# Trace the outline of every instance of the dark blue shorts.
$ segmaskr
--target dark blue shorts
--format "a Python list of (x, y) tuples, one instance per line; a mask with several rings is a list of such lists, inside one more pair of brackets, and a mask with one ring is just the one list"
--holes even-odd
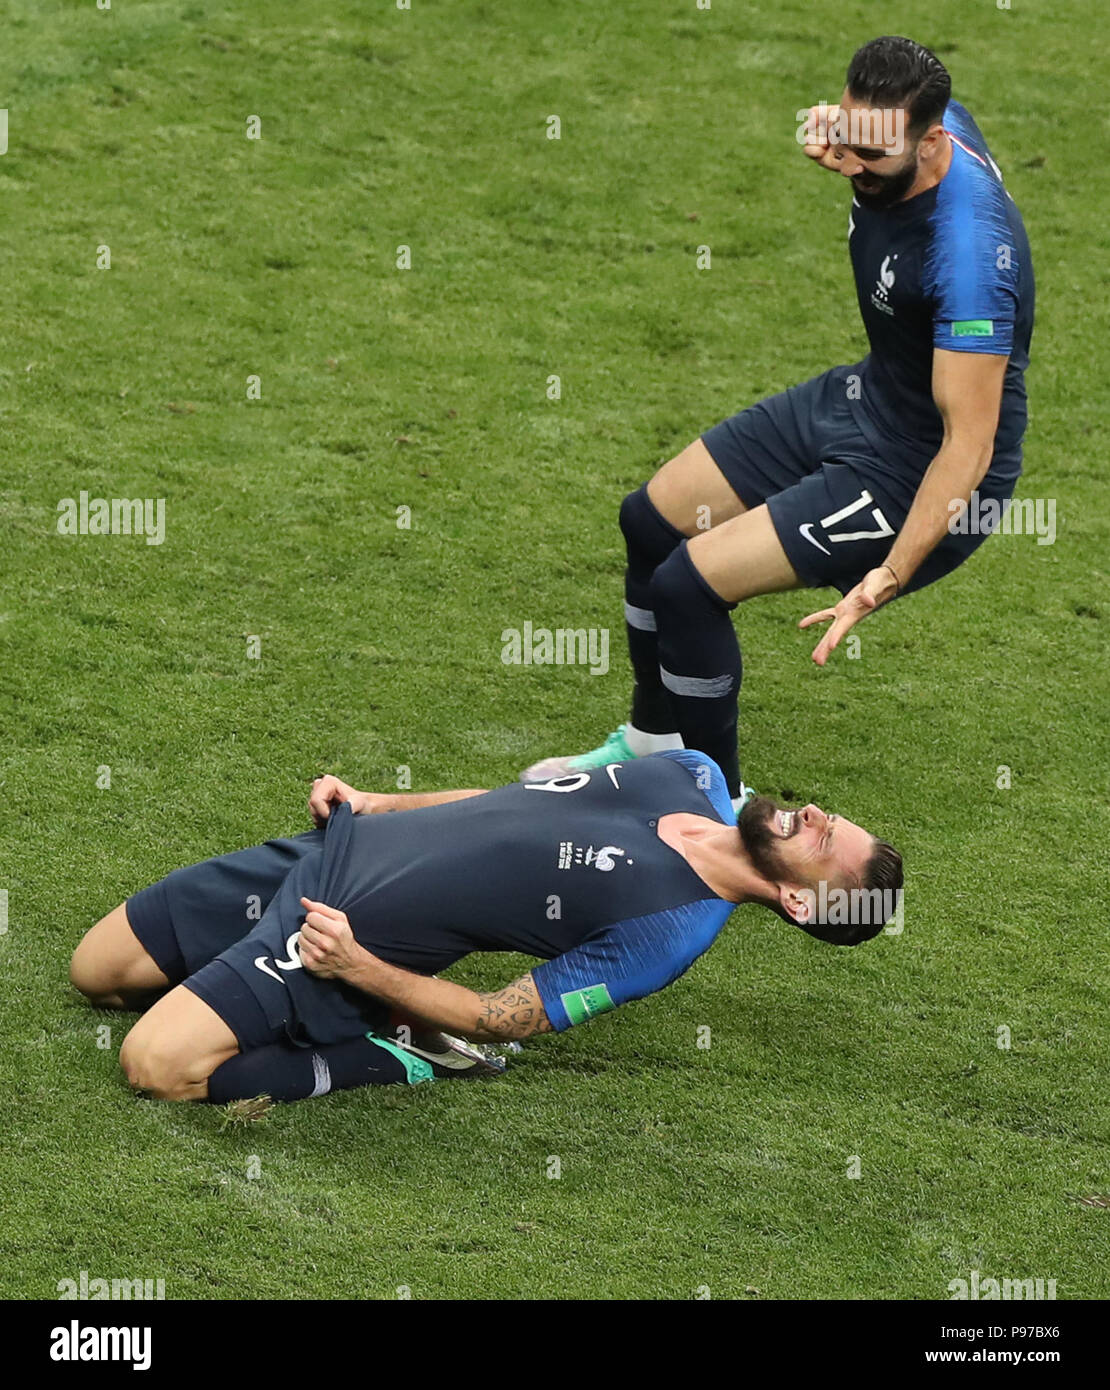
[[(325, 832), (322, 828), (290, 839), (278, 839), (177, 870), (126, 900), (127, 918), (137, 938), (172, 984), (183, 984), (212, 1007), (234, 1033), (243, 1052), (285, 1037), (300, 1043), (338, 1040), (385, 1027), (390, 1008), (333, 980), (320, 979), (305, 971), (282, 932), (275, 934), (280, 904), (285, 921), (298, 908), (300, 895), (315, 897)], [(312, 1017), (318, 1040), (303, 1025), (302, 1016)]]
[[(859, 367), (838, 366), (807, 382), (756, 403), (705, 432), (702, 441), (734, 491), (749, 510), (765, 503), (787, 556), (802, 583), (810, 587), (833, 586), (846, 594), (871, 569), (883, 564), (911, 506), (920, 480), (934, 453), (903, 450), (896, 459), (880, 453), (858, 427), (849, 401), (848, 378)], [(983, 533), (947, 535), (906, 585), (907, 594), (939, 579), (960, 565), (987, 536)], [(994, 480), (989, 472), (979, 486), (980, 497), (1011, 497), (1017, 476)]]
[(254, 930), (289, 870), (302, 858), (321, 849), (325, 832), (321, 828), (289, 839), (277, 839), (179, 869), (125, 901), (128, 920), (140, 943), (173, 985), (181, 982)]

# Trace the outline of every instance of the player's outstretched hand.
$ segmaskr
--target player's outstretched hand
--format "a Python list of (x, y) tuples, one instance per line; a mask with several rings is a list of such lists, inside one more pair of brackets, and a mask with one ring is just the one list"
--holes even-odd
[(843, 597), (837, 605), (808, 615), (799, 622), (799, 628), (804, 629), (813, 624), (832, 620), (832, 626), (824, 635), (812, 654), (814, 662), (823, 667), (829, 656), (852, 627), (869, 613), (894, 597), (897, 592), (897, 584), (890, 570), (884, 566), (869, 571), (859, 583)]
[(327, 822), (333, 808), (343, 802), (350, 802), (353, 814), (359, 814), (368, 809), (367, 802), (370, 795), (359, 791), (334, 776), (328, 775), (314, 779), (309, 799), (309, 809), (314, 823), (318, 829)]
[(830, 137), (830, 130), (838, 120), (840, 112), (840, 106), (821, 103), (810, 108), (804, 128), (805, 140), (802, 152), (825, 168), (831, 170), (837, 169), (839, 164), (835, 142)]
[(304, 967), (319, 978), (332, 978), (341, 977), (359, 964), (363, 953), (354, 936), (345, 913), (302, 896), (300, 902), (308, 910), (298, 941), (298, 952)]

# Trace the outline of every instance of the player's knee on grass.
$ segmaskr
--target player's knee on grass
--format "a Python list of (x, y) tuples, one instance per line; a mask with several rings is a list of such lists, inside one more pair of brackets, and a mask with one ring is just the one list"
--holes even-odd
[(120, 1062), (130, 1085), (158, 1099), (171, 1100), (203, 1100), (207, 1096), (207, 1079), (217, 1067), (240, 1051), (234, 1032), (214, 1009), (182, 984), (169, 991), (131, 1029), (121, 1047)]
[(197, 1093), (213, 1070), (210, 1059), (197, 1054), (187, 1041), (166, 1036), (155, 1030), (143, 1029), (140, 1022), (125, 1038), (120, 1050), (120, 1063), (129, 1084), (132, 1088), (159, 1100), (182, 1100), (198, 1098)]
[(90, 1001), (102, 1007), (120, 1008), (148, 1003), (170, 983), (136, 938), (127, 920), (125, 905), (121, 904), (92, 927), (84, 936), (71, 957), (69, 972), (71, 984)]
[(122, 960), (112, 949), (110, 941), (112, 918), (121, 909), (117, 908), (101, 920), (85, 934), (72, 955), (69, 970), (70, 981), (74, 988), (94, 1003), (112, 1004), (118, 1000), (123, 979)]

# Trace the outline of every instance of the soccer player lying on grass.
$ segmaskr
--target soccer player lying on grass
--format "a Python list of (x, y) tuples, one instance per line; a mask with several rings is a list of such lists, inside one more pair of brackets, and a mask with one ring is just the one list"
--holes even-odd
[(804, 154), (852, 186), (843, 221), (870, 355), (747, 407), (701, 435), (621, 504), (619, 521), (627, 547), (625, 617), (634, 682), (629, 719), (596, 750), (540, 761), (521, 775), (541, 779), (669, 748), (696, 747), (718, 762), (737, 797), (737, 702), (743, 666), (730, 611), (755, 596), (807, 586), (835, 586), (845, 597), (801, 620), (800, 627), (833, 620), (812, 654), (820, 666), (853, 626), (877, 608), (947, 576), (983, 542), (990, 525), (967, 525), (968, 502), (975, 491), (987, 516), (1001, 517), (1021, 472), (1035, 282), (1023, 222), (972, 115), (952, 98), (949, 74), (933, 53), (908, 39), (885, 36), (863, 46), (852, 58), (840, 104), (810, 111)]
[[(360, 792), (331, 776), (316, 781), (309, 803), (318, 829), (184, 868), (134, 895), (91, 929), (74, 953), (70, 976), (76, 988), (101, 1007), (136, 1008), (150, 992), (165, 991), (125, 1037), (119, 1058), (131, 1085), (158, 1098), (227, 1101), (264, 1095), (287, 1102), (346, 1087), (459, 1074), (469, 1055), (434, 1036), (390, 1036), (399, 1017), (480, 1043), (501, 1043), (567, 1027), (669, 985), (711, 945), (737, 903), (759, 903), (825, 941), (851, 945), (875, 935), (894, 909), (866, 912), (849, 925), (823, 926), (818, 916), (832, 889), (888, 904), (903, 884), (900, 855), (860, 826), (812, 806), (790, 811), (757, 796), (736, 817), (721, 769), (697, 752), (682, 749), (547, 782), (496, 789), (393, 796)], [(545, 961), (501, 990), (480, 994), (434, 974), (474, 951), (513, 951)]]

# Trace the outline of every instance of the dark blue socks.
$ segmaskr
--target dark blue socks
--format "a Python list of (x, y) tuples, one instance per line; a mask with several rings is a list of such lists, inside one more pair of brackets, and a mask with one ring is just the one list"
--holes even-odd
[(651, 503), (645, 486), (626, 496), (620, 508), (620, 525), (626, 541), (625, 612), (628, 646), (635, 679), (630, 722), (644, 733), (663, 734), (677, 732), (676, 718), (669, 697), (660, 680), (657, 647), (657, 627), (650, 588), (653, 573), (683, 540), (682, 533), (668, 523)]
[(658, 660), (661, 682), (668, 695), (685, 748), (704, 752), (722, 767), (732, 797), (739, 794), (737, 742), (737, 699), (742, 677), (741, 655), (730, 614), (737, 604), (723, 601), (702, 577), (689, 557), (687, 544), (684, 540), (654, 572), (650, 585), (650, 603), (656, 619)]
[(422, 1078), (413, 1073), (417, 1058), (408, 1063), (400, 1052), (368, 1038), (363, 1037), (331, 1045), (302, 1048), (283, 1042), (241, 1053), (219, 1066), (208, 1079), (208, 1099), (216, 1104), (268, 1094), (274, 1101), (290, 1102), (326, 1094), (330, 1091), (368, 1085), (397, 1083)]

